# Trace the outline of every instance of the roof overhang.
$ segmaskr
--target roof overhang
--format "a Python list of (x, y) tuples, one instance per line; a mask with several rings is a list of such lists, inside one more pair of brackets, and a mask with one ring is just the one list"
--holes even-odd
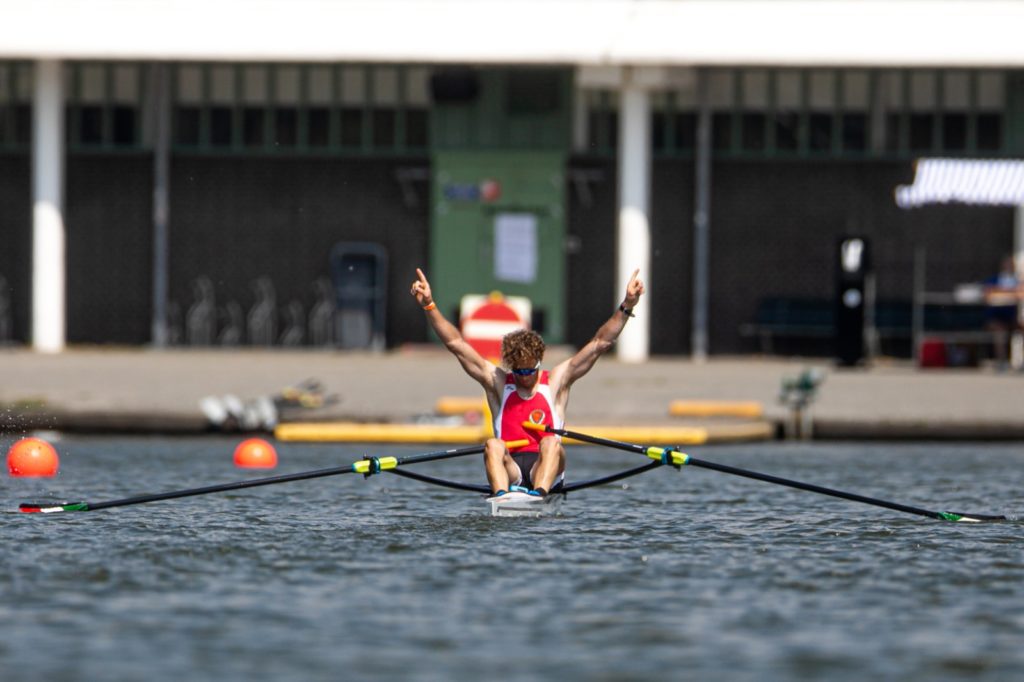
[(1024, 67), (1024, 43), (1019, 32), (1024, 23), (1024, 3), (1007, 0), (0, 0), (0, 58), (174, 60), (573, 64), (578, 65), (695, 65)]
[(914, 184), (898, 186), (895, 191), (896, 204), (903, 208), (911, 208), (929, 204), (960, 203), (974, 205), (999, 206), (1024, 206), (1024, 160), (1011, 160), (922, 158), (917, 161)]

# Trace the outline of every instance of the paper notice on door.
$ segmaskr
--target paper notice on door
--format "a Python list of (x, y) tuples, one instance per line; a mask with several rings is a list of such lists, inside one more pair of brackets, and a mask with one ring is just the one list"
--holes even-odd
[(538, 255), (537, 250), (537, 220), (535, 214), (525, 213), (505, 213), (496, 215), (495, 222), (494, 247), (494, 275), (497, 280), (529, 284), (536, 280)]

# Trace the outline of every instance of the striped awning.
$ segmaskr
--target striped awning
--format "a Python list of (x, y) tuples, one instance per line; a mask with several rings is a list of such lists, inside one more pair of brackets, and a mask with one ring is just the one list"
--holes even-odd
[(976, 205), (986, 205), (1017, 206), (1024, 205), (1024, 160), (933, 159), (924, 158), (917, 161), (915, 178), (913, 185), (899, 185), (895, 191), (896, 204), (904, 209), (935, 203), (960, 203)]

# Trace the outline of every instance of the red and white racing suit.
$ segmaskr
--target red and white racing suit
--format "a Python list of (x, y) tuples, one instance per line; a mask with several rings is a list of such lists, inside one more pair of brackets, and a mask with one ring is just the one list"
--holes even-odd
[[(559, 437), (553, 434), (527, 429), (522, 426), (522, 422), (530, 422), (558, 428), (562, 427), (563, 421), (554, 411), (554, 399), (549, 384), (549, 373), (541, 370), (533, 396), (524, 400), (517, 392), (514, 377), (511, 373), (507, 376), (499, 408), (494, 417), (493, 424), (495, 437), (505, 440), (528, 440), (529, 444), (509, 451), (521, 470), (521, 480), (512, 482), (512, 485), (521, 485), (524, 481), (532, 487), (530, 474), (540, 448), (540, 440), (547, 437)], [(555, 483), (560, 483), (564, 475), (560, 474)]]

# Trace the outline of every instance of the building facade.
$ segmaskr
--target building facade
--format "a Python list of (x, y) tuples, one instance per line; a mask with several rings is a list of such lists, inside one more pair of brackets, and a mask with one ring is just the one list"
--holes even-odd
[[(461, 295), (499, 289), (534, 299), (534, 322), (553, 342), (581, 345), (614, 308), (619, 272), (623, 115), (618, 66), (467, 63), (180, 61), (60, 59), (62, 111), (67, 343), (150, 345), (162, 324), (161, 344), (339, 345), (344, 334), (335, 319), (324, 328), (324, 309), (344, 305), (344, 273), (333, 255), (339, 245), (374, 244), (384, 252), (384, 337), (388, 346), (428, 341), (428, 331), (406, 293), (416, 266), (425, 266), (450, 313)], [(656, 354), (693, 353), (695, 280), (701, 116), (709, 121), (706, 335), (711, 354), (758, 351), (757, 339), (744, 332), (766, 297), (832, 298), (837, 241), (854, 234), (870, 241), (877, 300), (910, 302), (922, 274), (931, 290), (985, 278), (1014, 247), (1014, 209), (947, 206), (899, 210), (892, 191), (913, 179), (915, 160), (922, 157), (1011, 158), (1024, 154), (1024, 71), (989, 66), (919, 68), (736, 65), (670, 66), (645, 88), (649, 106), (643, 117), (649, 157), (649, 351)], [(33, 302), (33, 114), (39, 61), (9, 58), (0, 62), (0, 328), (6, 342), (32, 344)], [(500, 242), (494, 225), (503, 216), (528, 216), (527, 241)], [(494, 277), (494, 266), (529, 249), (534, 274)], [(883, 351), (907, 355), (910, 339), (895, 338)], [(167, 199), (162, 233), (154, 228), (159, 196)], [(822, 352), (814, 341), (783, 348), (791, 352)], [(926, 272), (915, 272), (915, 253), (927, 251)]]

